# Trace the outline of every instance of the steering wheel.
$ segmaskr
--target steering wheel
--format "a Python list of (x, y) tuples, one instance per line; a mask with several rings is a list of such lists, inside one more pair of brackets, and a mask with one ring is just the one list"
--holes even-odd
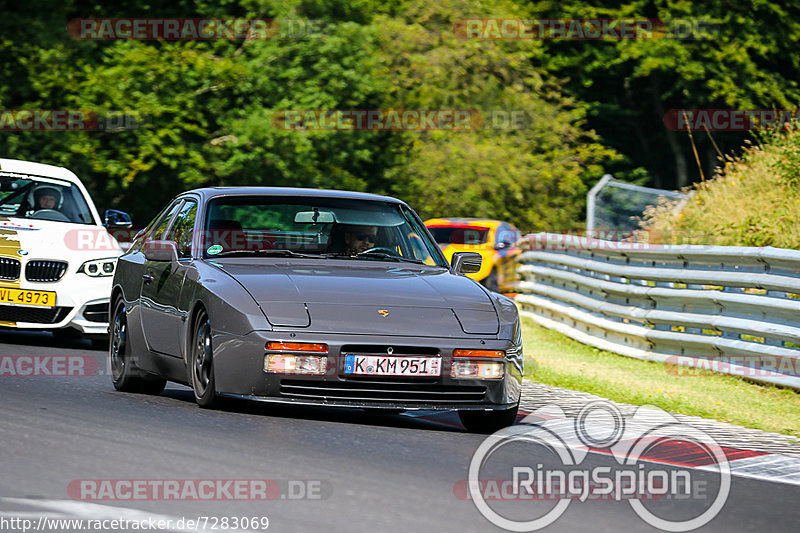
[(29, 218), (46, 220), (66, 222), (71, 222), (69, 218), (61, 212), (57, 210), (53, 209), (40, 209), (33, 213)]
[(369, 253), (374, 252), (381, 252), (396, 256), (398, 255), (396, 251), (386, 247), (375, 247), (362, 251), (355, 255), (360, 255)]

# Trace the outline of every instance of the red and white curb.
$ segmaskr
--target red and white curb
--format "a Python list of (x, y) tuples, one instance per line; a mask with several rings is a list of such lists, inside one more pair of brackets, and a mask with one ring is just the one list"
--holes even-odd
[[(731, 476), (755, 479), (769, 482), (796, 485), (800, 486), (800, 457), (791, 456), (723, 445), (718, 448), (724, 453), (729, 465)], [(660, 439), (658, 446), (644, 452), (638, 459), (648, 462), (708, 471), (720, 471), (716, 461), (706, 450), (692, 442), (678, 439)], [(454, 429), (463, 429), (457, 414), (453, 412), (418, 411), (405, 413), (405, 415), (431, 424)], [(582, 446), (581, 448), (591, 453), (606, 455), (616, 455), (605, 449)], [(520, 410), (516, 424), (522, 423), (530, 413)], [(573, 420), (569, 418), (563, 418), (564, 425), (572, 426)], [(549, 420), (552, 426), (553, 419), (549, 417), (541, 417), (542, 421)], [(528, 418), (527, 423), (535, 421)]]

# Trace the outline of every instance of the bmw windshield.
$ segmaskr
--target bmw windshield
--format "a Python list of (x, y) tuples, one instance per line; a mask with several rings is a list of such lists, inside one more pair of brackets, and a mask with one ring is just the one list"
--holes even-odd
[(88, 205), (80, 189), (73, 184), (63, 180), (6, 172), (0, 172), (0, 216), (36, 219), (83, 224), (95, 224)]

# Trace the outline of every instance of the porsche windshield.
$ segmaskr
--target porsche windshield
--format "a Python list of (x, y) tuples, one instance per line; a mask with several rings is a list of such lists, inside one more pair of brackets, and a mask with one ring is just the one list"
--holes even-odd
[(84, 224), (94, 224), (91, 212), (85, 199), (78, 187), (66, 181), (55, 179), (0, 172), (0, 216), (26, 218)]
[(205, 257), (257, 254), (272, 256), (313, 256), (373, 260), (401, 261), (446, 267), (447, 263), (438, 248), (429, 238), (423, 226), (407, 207), (390, 202), (321, 197), (232, 196), (213, 199), (208, 205), (203, 248)]

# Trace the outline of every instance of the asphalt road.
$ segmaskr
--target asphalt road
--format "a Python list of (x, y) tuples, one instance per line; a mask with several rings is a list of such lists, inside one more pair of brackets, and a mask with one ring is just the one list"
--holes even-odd
[[(98, 371), (91, 376), (0, 376), (0, 520), (0, 531), (22, 531), (7, 521), (15, 517), (121, 518), (210, 517), (205, 527), (222, 530), (222, 517), (267, 517), (270, 531), (399, 531), (502, 531), (481, 515), (472, 501), (458, 497), (473, 454), (486, 437), (465, 432), (457, 427), (404, 416), (365, 413), (358, 410), (295, 408), (236, 402), (219, 411), (202, 410), (194, 404), (188, 388), (172, 384), (158, 397), (118, 393), (109, 382), (105, 352), (94, 349), (88, 341), (58, 340), (45, 333), (0, 332), (0, 356), (91, 356), (98, 361)], [(80, 480), (270, 480), (269, 501), (166, 501), (162, 498), (151, 499), (87, 501), (80, 496)], [(702, 531), (796, 531), (800, 487), (734, 477), (725, 507)], [(628, 502), (574, 501), (547, 531), (641, 531), (656, 530), (636, 515)], [(483, 479), (509, 479), (512, 466), (556, 465), (556, 458), (539, 447), (518, 443), (504, 446), (486, 462)], [(672, 520), (697, 515), (714, 500), (699, 493), (688, 499), (667, 499), (650, 503), (654, 512)], [(503, 516), (528, 520), (544, 515), (554, 502), (513, 501), (490, 504)], [(714, 472), (692, 471), (692, 483), (699, 482), (709, 494), (715, 492), (720, 476)], [(587, 455), (581, 466), (618, 468), (616, 459), (601, 455)], [(260, 520), (258, 526), (240, 529), (263, 530), (266, 521)]]

